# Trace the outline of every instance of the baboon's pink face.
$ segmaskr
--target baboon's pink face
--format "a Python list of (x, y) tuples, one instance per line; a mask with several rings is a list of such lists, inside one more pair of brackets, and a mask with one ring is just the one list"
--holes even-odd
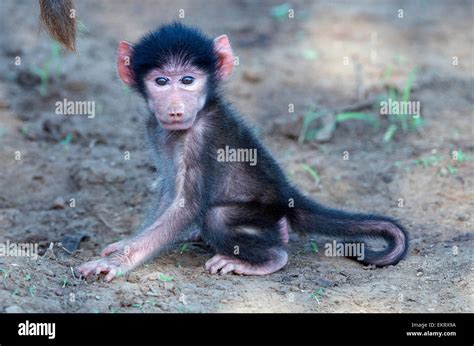
[[(187, 130), (193, 125), (198, 113), (204, 106), (206, 99), (206, 85), (209, 77), (202, 71), (186, 62), (182, 62), (179, 57), (174, 61), (170, 61), (163, 67), (153, 69), (143, 78), (149, 108), (153, 113), (163, 128), (170, 130)], [(216, 76), (218, 80), (224, 80), (231, 74), (233, 67), (233, 56), (230, 44), (226, 35), (221, 35), (214, 40), (214, 53), (217, 57)], [(138, 84), (131, 68), (130, 57), (132, 56), (133, 46), (125, 40), (119, 43), (118, 54), (118, 70), (120, 78), (128, 85), (132, 87)]]
[(205, 73), (193, 67), (183, 67), (170, 64), (168, 68), (158, 69), (151, 70), (144, 79), (146, 92), (148, 97), (148, 107), (152, 111), (162, 127), (169, 130), (182, 130), (189, 129), (193, 124), (199, 111), (203, 108), (206, 98), (206, 82), (207, 78)]

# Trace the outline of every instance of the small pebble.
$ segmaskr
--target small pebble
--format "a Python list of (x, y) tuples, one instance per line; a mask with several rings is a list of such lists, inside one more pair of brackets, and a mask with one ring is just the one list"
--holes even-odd
[(53, 271), (47, 268), (41, 268), (41, 271), (45, 274), (49, 276), (54, 277), (55, 275)]
[(131, 272), (128, 276), (127, 281), (132, 283), (136, 283), (139, 282), (140, 278), (141, 277), (137, 274), (139, 273)]
[(261, 81), (262, 79), (261, 75), (257, 72), (252, 70), (245, 70), (242, 75), (244, 80), (249, 82), (252, 83), (257, 83)]
[(64, 209), (65, 207), (65, 202), (64, 198), (60, 197), (57, 197), (54, 201), (52, 207), (52, 209)]
[(17, 305), (12, 305), (14, 306), (10, 306), (6, 308), (5, 307), (5, 312), (8, 313), (21, 313), (25, 312), (21, 309), (21, 307)]

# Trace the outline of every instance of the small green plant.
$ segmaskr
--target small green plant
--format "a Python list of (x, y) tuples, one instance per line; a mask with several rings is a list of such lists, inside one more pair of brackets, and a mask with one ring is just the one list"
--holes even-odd
[(155, 300), (148, 300), (144, 302), (146, 303), (144, 304), (147, 304), (153, 307), (156, 307), (158, 304), (159, 303)]
[(447, 171), (452, 175), (456, 175), (458, 171), (458, 169), (452, 165), (448, 164), (446, 167)]
[(64, 139), (60, 142), (63, 146), (68, 147), (68, 146), (72, 140), (73, 137), (72, 134), (68, 133)]
[(29, 129), (27, 125), (25, 125), (21, 127), (20, 130), (21, 133), (26, 136), (27, 134), (28, 136)]
[[(401, 129), (403, 133), (413, 130), (417, 131), (422, 124), (422, 119), (419, 114), (418, 116), (412, 115), (411, 117), (405, 114), (395, 115), (390, 114), (389, 117), (390, 124), (386, 130), (383, 137), (383, 142), (390, 142), (398, 130)], [(416, 75), (416, 65), (409, 73), (406, 81), (402, 91), (398, 92), (395, 88), (390, 87), (388, 90), (388, 96), (385, 101), (389, 100), (401, 103), (405, 103), (410, 101), (413, 85)], [(400, 126), (399, 128), (398, 123)]]
[[(376, 131), (380, 129), (380, 121), (379, 113), (382, 113), (381, 107), (383, 101), (388, 108), (390, 104), (396, 103), (397, 109), (401, 107), (409, 107), (413, 105), (410, 102), (413, 86), (417, 71), (417, 67), (415, 65), (408, 74), (402, 90), (400, 91), (393, 87), (388, 88), (387, 93), (379, 96), (366, 112), (340, 112), (331, 117), (331, 111), (312, 106), (303, 116), (303, 122), (298, 141), (300, 144), (306, 140), (310, 141), (317, 139), (319, 131), (332, 133), (338, 123), (342, 123), (348, 121), (362, 121), (372, 126)], [(413, 115), (401, 114), (393, 114), (390, 111), (387, 118), (389, 122), (388, 126), (384, 129), (383, 142), (387, 143), (391, 141), (397, 133), (401, 131), (405, 134), (411, 131), (417, 131), (422, 126), (423, 122), (418, 109), (417, 113)], [(382, 80), (386, 81), (391, 78), (394, 69), (394, 65), (390, 65), (383, 71)], [(314, 128), (313, 123), (324, 116), (325, 121), (323, 127), (318, 128)]]
[(322, 302), (321, 301), (325, 294), (325, 292), (324, 288), (320, 288), (316, 290), (309, 296), (313, 299), (317, 301), (318, 305)]
[(4, 273), (3, 274), (4, 279), (5, 279), (9, 278), (11, 271), (10, 271), (6, 269), (0, 269), (0, 272)]
[(304, 171), (308, 172), (310, 176), (314, 179), (315, 184), (319, 184), (320, 182), (320, 177), (316, 169), (306, 164), (303, 163), (299, 165)]
[(319, 58), (319, 54), (316, 50), (310, 49), (306, 49), (302, 51), (302, 55), (305, 60), (316, 60)]
[(187, 251), (188, 247), (188, 243), (186, 243), (182, 245), (180, 251), (180, 253), (181, 255)]
[(319, 249), (317, 243), (313, 241), (310, 242), (310, 247), (312, 252), (317, 253), (319, 252)]
[(314, 140), (319, 129), (310, 129), (309, 127), (313, 122), (324, 114), (322, 111), (317, 112), (314, 107), (310, 107), (310, 109), (304, 114), (303, 118), (303, 122), (299, 137), (298, 142), (301, 143), (305, 140)]
[(384, 134), (383, 138), (383, 142), (390, 142), (398, 129), (398, 127), (396, 124), (392, 123), (393, 124), (390, 124)]
[(286, 3), (283, 3), (283, 4), (271, 7), (271, 15), (278, 20), (283, 20), (288, 17), (288, 12), (291, 8), (290, 4)]
[(35, 296), (36, 289), (35, 286), (32, 286), (28, 287), (28, 292), (33, 299)]
[(174, 279), (173, 278), (172, 276), (165, 275), (167, 274), (160, 273), (158, 277), (159, 280), (163, 282), (170, 282)]
[(461, 150), (459, 150), (455, 151), (457, 152), (457, 156), (456, 161), (460, 163), (462, 163), (462, 162), (470, 160), (470, 158)]
[(190, 308), (189, 308), (185, 306), (179, 306), (177, 309), (178, 313), (189, 313), (191, 312)]
[(55, 41), (52, 41), (51, 46), (50, 54), (46, 60), (41, 65), (32, 67), (32, 73), (37, 75), (40, 79), (40, 83), (39, 90), (41, 96), (47, 96), (47, 89), (51, 74), (53, 73), (58, 77), (60, 70), (61, 48), (59, 43)]
[(140, 310), (143, 314), (144, 310), (144, 307), (142, 305), (138, 303), (135, 303), (131, 305), (132, 307), (140, 309)]
[(421, 157), (421, 158), (415, 160), (415, 163), (419, 165), (421, 165), (425, 168), (437, 165), (443, 158), (443, 156), (436, 154), (429, 154), (431, 155)]
[(423, 155), (416, 159), (405, 162), (397, 161), (393, 164), (399, 169), (403, 169), (407, 172), (410, 172), (412, 168), (417, 167), (429, 168), (432, 167), (438, 167), (438, 173), (440, 176), (457, 175), (459, 170), (463, 165), (464, 162), (469, 161), (474, 161), (474, 156), (465, 154), (463, 151), (459, 150), (454, 151), (450, 151), (449, 155), (443, 155), (437, 152), (437, 150), (433, 150), (431, 153)]

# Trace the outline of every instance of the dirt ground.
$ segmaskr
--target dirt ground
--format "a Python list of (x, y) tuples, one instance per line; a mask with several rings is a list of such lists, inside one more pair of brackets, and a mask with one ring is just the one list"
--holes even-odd
[[(474, 312), (473, 222), (474, 190), (473, 97), (473, 3), (469, 1), (292, 1), (295, 19), (277, 14), (283, 1), (77, 1), (77, 14), (81, 23), (76, 54), (52, 55), (53, 43), (44, 32), (39, 32), (37, 1), (4, 0), (0, 7), (0, 242), (39, 244), (40, 256), (35, 260), (25, 257), (0, 257), (0, 311), (53, 312)], [(227, 34), (240, 61), (225, 91), (235, 107), (252, 123), (294, 183), (318, 201), (346, 209), (386, 214), (398, 218), (410, 233), (411, 243), (408, 257), (397, 265), (379, 269), (368, 268), (343, 258), (325, 256), (323, 247), (314, 245), (317, 238), (304, 238), (291, 234), (289, 263), (283, 270), (266, 277), (216, 276), (205, 273), (203, 265), (212, 254), (201, 243), (183, 244), (127, 275), (105, 284), (100, 277), (83, 280), (74, 277), (70, 268), (97, 256), (105, 245), (130, 235), (140, 222), (152, 194), (153, 168), (142, 142), (144, 103), (124, 88), (115, 71), (116, 47), (119, 40), (134, 41), (157, 25), (177, 19), (182, 8), (185, 14), (184, 23), (197, 24), (209, 35)], [(384, 131), (355, 120), (338, 123), (330, 140), (323, 142), (307, 141), (299, 145), (286, 121), (291, 117), (300, 117), (313, 105), (330, 108), (355, 103), (384, 87), (381, 77), (390, 65), (395, 67), (389, 83), (403, 85), (411, 68), (418, 66), (412, 98), (420, 101), (424, 123), (420, 131), (398, 132), (389, 143), (383, 142)], [(65, 99), (96, 102), (96, 117), (55, 115), (55, 102)], [(78, 249), (70, 255), (60, 243), (73, 236), (83, 238)], [(36, 71), (48, 60), (51, 66), (45, 91)], [(316, 168), (320, 179), (317, 184), (302, 164)], [(452, 161), (452, 151), (462, 151), (464, 160)], [(288, 113), (288, 104), (294, 104), (295, 114)], [(124, 151), (130, 152), (130, 160), (124, 160)], [(405, 12), (402, 19), (397, 16), (399, 8)], [(342, 159), (345, 151), (349, 152), (349, 160)], [(16, 56), (21, 58), (21, 65), (15, 65)], [(350, 64), (344, 65), (344, 57), (349, 57)], [(389, 122), (381, 119), (383, 129)]]

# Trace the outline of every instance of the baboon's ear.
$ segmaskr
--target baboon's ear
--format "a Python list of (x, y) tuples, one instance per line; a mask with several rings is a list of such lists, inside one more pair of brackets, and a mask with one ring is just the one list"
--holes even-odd
[(214, 39), (214, 49), (218, 58), (218, 79), (224, 80), (230, 75), (233, 69), (233, 53), (227, 35), (222, 35)]
[(120, 41), (118, 48), (118, 57), (117, 66), (119, 75), (123, 82), (129, 86), (134, 86), (134, 79), (133, 72), (131, 68), (131, 58), (133, 47), (130, 43), (125, 41)]

